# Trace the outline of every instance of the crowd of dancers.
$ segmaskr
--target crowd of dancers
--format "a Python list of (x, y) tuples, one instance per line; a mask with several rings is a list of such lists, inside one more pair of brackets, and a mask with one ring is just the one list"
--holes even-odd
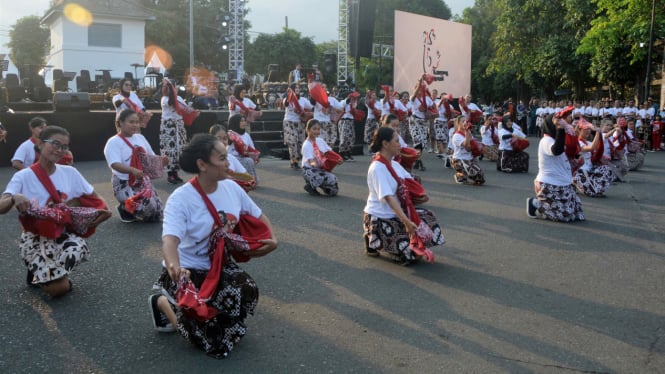
[[(279, 246), (270, 220), (249, 194), (259, 186), (260, 152), (254, 148), (250, 126), (262, 114), (239, 85), (230, 100), (228, 123), (210, 123), (209, 134), (196, 134), (188, 141), (185, 129), (199, 114), (178, 97), (171, 81), (164, 80), (158, 155), (141, 133), (152, 114), (146, 111), (127, 80), (122, 82), (120, 93), (113, 98), (117, 111), (115, 123), (117, 134), (108, 139), (103, 153), (110, 169), (115, 204), (106, 203), (73, 165), (73, 156), (69, 150), (70, 135), (64, 128), (48, 124), (44, 118), (34, 117), (28, 124), (32, 136), (19, 146), (11, 162), (16, 171), (0, 198), (0, 215), (16, 207), (23, 229), (19, 244), (20, 255), (27, 269), (27, 285), (40, 288), (53, 297), (65, 296), (73, 286), (68, 274), (90, 255), (86, 240), (115, 210), (122, 223), (162, 221), (162, 270), (148, 299), (155, 329), (161, 332), (176, 332), (213, 357), (225, 358), (246, 333), (245, 318), (254, 312), (258, 301), (258, 285), (237, 263), (267, 255)], [(291, 167), (304, 179), (304, 189), (309, 195), (334, 197), (343, 192), (334, 168), (354, 160), (355, 126), (363, 122), (363, 152), (371, 157), (367, 173), (368, 193), (362, 220), (364, 253), (369, 257), (385, 256), (403, 265), (436, 260), (431, 248), (445, 243), (442, 225), (426, 204), (430, 199), (417, 174), (426, 171), (422, 153), (431, 152), (454, 171), (452, 178), (456, 184), (479, 186), (486, 183), (482, 163), (493, 162), (498, 172), (529, 173), (529, 140), (537, 140), (538, 172), (534, 180), (535, 197), (527, 197), (526, 210), (528, 217), (567, 222), (585, 219), (579, 194), (602, 198), (614, 183), (626, 181), (626, 174), (644, 164), (646, 144), (634, 134), (641, 127), (651, 130), (648, 146), (653, 150), (660, 149), (661, 113), (626, 109), (606, 115), (585, 111), (574, 105), (550, 108), (546, 104), (534, 110), (535, 117), (521, 126), (512, 107), (483, 110), (468, 95), (455, 99), (449, 94), (429, 90), (430, 76), (420, 76), (411, 92), (399, 93), (384, 85), (382, 98), (371, 89), (363, 97), (356, 91), (341, 99), (328, 95), (325, 85), (314, 80), (309, 84), (309, 97), (302, 96), (298, 85), (292, 85), (284, 102), (283, 132)], [(164, 203), (151, 181), (163, 177), (165, 169), (167, 182), (178, 186)], [(193, 175), (189, 181), (182, 180), (180, 170)]]

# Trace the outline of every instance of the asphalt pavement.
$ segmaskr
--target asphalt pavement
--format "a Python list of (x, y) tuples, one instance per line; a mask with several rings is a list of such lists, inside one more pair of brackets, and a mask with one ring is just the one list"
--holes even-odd
[[(335, 169), (341, 189), (338, 197), (313, 197), (304, 192), (301, 174), (289, 168), (288, 161), (264, 158), (258, 166), (261, 186), (250, 194), (272, 221), (280, 244), (276, 252), (242, 265), (256, 281), (261, 292), (256, 314), (245, 321), (249, 331), (226, 360), (211, 359), (175, 334), (156, 333), (151, 325), (147, 300), (161, 267), (161, 224), (121, 223), (116, 213), (88, 240), (92, 256), (73, 272), (74, 292), (55, 301), (25, 284), (25, 270), (17, 250), (20, 228), (15, 210), (0, 217), (0, 295), (2, 302), (0, 317), (0, 373), (209, 373), (213, 372), (264, 373), (660, 373), (665, 371), (665, 188), (665, 152), (648, 153), (644, 167), (607, 191), (605, 198), (582, 198), (586, 221), (569, 224), (530, 219), (525, 214), (525, 198), (532, 195), (536, 167), (536, 139), (532, 138), (530, 173), (513, 175), (497, 172), (494, 163), (481, 161), (488, 182), (480, 187), (454, 184), (452, 171), (430, 153), (424, 155), (427, 171), (418, 171), (431, 198), (426, 206), (435, 212), (443, 228), (447, 244), (433, 248), (437, 262), (402, 267), (384, 258), (367, 258), (363, 252), (361, 218), (367, 193), (366, 174), (370, 156), (361, 156)], [(108, 167), (102, 162), (82, 162), (75, 165), (107, 200), (114, 204)], [(155, 184), (163, 201), (176, 187), (158, 179)], [(0, 185), (4, 187), (14, 171), (0, 167)]]

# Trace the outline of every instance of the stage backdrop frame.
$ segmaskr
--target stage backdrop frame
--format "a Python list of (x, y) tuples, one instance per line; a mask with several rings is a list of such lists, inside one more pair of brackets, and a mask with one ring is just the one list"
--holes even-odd
[(465, 24), (415, 14), (401, 11), (395, 11), (394, 66), (393, 86), (396, 90), (412, 92), (417, 80), (425, 73), (434, 75), (435, 79), (428, 89), (437, 89), (439, 93), (445, 92), (457, 97), (470, 93), (471, 83), (471, 62), (472, 26)]

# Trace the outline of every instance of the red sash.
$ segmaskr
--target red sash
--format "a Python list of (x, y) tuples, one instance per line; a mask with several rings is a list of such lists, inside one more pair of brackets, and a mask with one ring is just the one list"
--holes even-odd
[(312, 82), (309, 86), (309, 92), (311, 97), (318, 103), (325, 108), (329, 108), (330, 106), (328, 96), (326, 92), (321, 85), (317, 82)]
[(400, 154), (395, 159), (398, 163), (408, 171), (411, 171), (415, 163), (421, 156), (418, 150), (408, 147), (402, 147), (400, 150)]
[(397, 183), (397, 196), (400, 203), (401, 207), (405, 212), (410, 220), (418, 226), (417, 231), (410, 235), (410, 246), (414, 253), (420, 256), (425, 256), (428, 262), (434, 262), (434, 254), (426, 247), (426, 243), (431, 239), (433, 235), (430, 228), (429, 234), (425, 233), (426, 237), (421, 237), (420, 232), (426, 231), (425, 227), (429, 228), (420, 218), (416, 210), (412, 198), (425, 195), (425, 190), (418, 182), (411, 178), (403, 179), (398, 176), (392, 167), (391, 163), (387, 160), (378, 152), (373, 160), (384, 164)]
[(500, 140), (495, 130), (495, 127), (491, 125), (490, 124), (491, 137), (494, 143), (494, 144), (498, 145), (500, 142)]
[(257, 165), (259, 161), (260, 152), (252, 147), (245, 144), (241, 136), (233, 131), (228, 131), (228, 136), (232, 143), (233, 143), (236, 150), (241, 156), (246, 157), (251, 157)]
[(337, 153), (333, 151), (328, 151), (323, 154), (317, 144), (315, 139), (314, 141), (310, 141), (313, 146), (315, 156), (319, 164), (320, 168), (326, 171), (331, 172), (338, 165), (343, 161), (342, 157)]
[(106, 205), (103, 200), (93, 195), (85, 195), (78, 197), (82, 207), (69, 207), (63, 203), (61, 192), (57, 191), (46, 171), (37, 163), (30, 166), (30, 167), (49, 194), (54, 204), (52, 207), (40, 207), (36, 209), (32, 209), (26, 214), (19, 215), (19, 219), (24, 229), (30, 232), (53, 239), (59, 238), (66, 229), (80, 236), (86, 238), (95, 233), (95, 227), (89, 227), (89, 224), (97, 218), (98, 210), (103, 210), (107, 209)]
[(174, 107), (176, 111), (183, 119), (184, 124), (188, 126), (192, 125), (195, 119), (199, 116), (200, 112), (186, 105), (183, 106), (177, 99), (177, 96), (175, 99)]
[(528, 140), (520, 137), (516, 138), (512, 138), (510, 142), (511, 148), (512, 146), (513, 151), (520, 152), (524, 150), (529, 147), (530, 144)]
[[(484, 148), (484, 144), (483, 144), (472, 137), (470, 141), (471, 149), (472, 147), (471, 151), (470, 151), (473, 157), (477, 157), (481, 156)], [(455, 132), (465, 137), (467, 136), (462, 132), (458, 131)]]
[[(254, 217), (247, 215), (242, 215), (236, 226), (236, 230), (246, 235), (239, 239), (235, 233), (228, 233), (223, 230), (224, 222), (208, 197), (202, 189), (198, 181), (198, 177), (193, 177), (190, 182), (200, 195), (213, 219), (214, 223), (213, 232), (210, 237), (208, 254), (210, 258), (211, 266), (198, 292), (191, 280), (184, 282), (179, 280), (179, 287), (176, 293), (178, 304), (190, 316), (200, 321), (204, 321), (214, 318), (218, 313), (217, 309), (206, 304), (217, 289), (223, 270), (225, 245), (228, 240), (230, 245), (242, 246), (244, 251), (255, 249), (263, 245), (257, 241), (266, 238), (266, 231), (269, 239), (270, 233), (265, 224)], [(238, 261), (248, 261), (249, 257), (241, 253), (230, 253)], [(231, 215), (225, 215), (225, 219), (236, 219)], [(265, 229), (261, 230), (261, 224)]]
[[(139, 146), (135, 146), (125, 137), (120, 133), (116, 134), (129, 146), (132, 151), (132, 155), (130, 161), (130, 166), (139, 170), (143, 170), (142, 164), (140, 160), (139, 152), (146, 153), (145, 149)], [(129, 174), (129, 178), (128, 182), (131, 187), (135, 187), (142, 182), (137, 181), (132, 173), (127, 173)]]

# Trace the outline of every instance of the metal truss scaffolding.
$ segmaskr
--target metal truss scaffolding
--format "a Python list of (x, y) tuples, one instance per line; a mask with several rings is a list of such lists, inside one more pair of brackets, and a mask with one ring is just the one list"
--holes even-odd
[(230, 42), (229, 47), (229, 80), (241, 80), (244, 70), (244, 0), (229, 0), (229, 12), (231, 16), (231, 19), (229, 23)]
[(348, 4), (350, 0), (339, 0), (339, 31), (337, 57), (337, 80), (339, 86), (343, 85), (349, 75), (348, 45), (349, 27), (348, 21), (349, 21), (349, 8)]

